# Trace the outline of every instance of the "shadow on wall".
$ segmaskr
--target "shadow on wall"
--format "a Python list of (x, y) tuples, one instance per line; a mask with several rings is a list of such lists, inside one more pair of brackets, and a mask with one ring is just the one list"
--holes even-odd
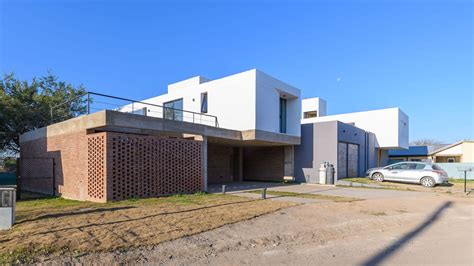
[(443, 204), (436, 210), (421, 224), (413, 230), (406, 234), (397, 241), (384, 249), (362, 264), (363, 265), (378, 265), (381, 263), (410, 241), (415, 237), (430, 227), (435, 221), (439, 219), (442, 213), (453, 204), (451, 201), (448, 201)]
[(62, 157), (61, 151), (52, 148), (48, 149), (48, 138), (44, 137), (20, 143), (20, 160), (19, 175), (20, 190), (48, 195), (61, 195), (58, 192), (58, 188), (64, 184), (63, 176)]

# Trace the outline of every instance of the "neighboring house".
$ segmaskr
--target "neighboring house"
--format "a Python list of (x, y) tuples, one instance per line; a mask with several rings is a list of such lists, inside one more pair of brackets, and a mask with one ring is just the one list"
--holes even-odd
[(474, 140), (463, 140), (434, 150), (429, 153), (430, 158), (433, 162), (438, 163), (474, 163)]
[(326, 116), (322, 114), (311, 118), (307, 113), (326, 114), (326, 102), (316, 98), (303, 100), (302, 137), (302, 145), (296, 147), (295, 154), (296, 158), (295, 163), (297, 167), (295, 173), (297, 181), (308, 182), (316, 182), (318, 178), (318, 170), (322, 162), (327, 161), (333, 164), (336, 170), (336, 179), (351, 177), (364, 176), (366, 170), (373, 167), (388, 165), (388, 150), (393, 149), (399, 149), (408, 148), (408, 140), (409, 120), (407, 115), (398, 108), (393, 108)]
[(389, 162), (393, 163), (401, 161), (418, 161), (440, 163), (474, 163), (474, 141), (470, 140), (464, 140), (451, 144), (430, 145), (416, 146), (411, 146), (407, 149), (389, 150)]
[[(133, 197), (150, 197), (180, 193), (190, 193), (207, 190), (208, 184), (250, 180), (265, 181), (281, 181), (285, 179), (295, 179), (302, 182), (317, 182), (316, 174), (320, 163), (328, 161), (336, 166), (336, 178), (361, 176), (367, 168), (386, 164), (388, 148), (408, 148), (408, 117), (398, 108), (331, 116), (326, 116), (326, 102), (318, 97), (301, 101), (299, 89), (255, 69), (211, 81), (199, 76), (169, 85), (167, 94), (130, 104), (114, 110), (104, 110), (74, 118), (20, 135), (22, 165), (20, 176), (24, 179), (23, 188), (31, 191), (59, 194), (66, 198), (102, 202)], [(44, 179), (53, 175), (54, 179)]]

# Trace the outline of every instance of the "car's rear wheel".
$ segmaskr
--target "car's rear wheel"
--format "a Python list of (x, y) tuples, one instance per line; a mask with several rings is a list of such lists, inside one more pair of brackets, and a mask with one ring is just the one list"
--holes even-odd
[(379, 182), (383, 182), (384, 181), (384, 177), (382, 173), (377, 172), (372, 175), (372, 179)]
[(421, 185), (427, 187), (434, 187), (436, 183), (434, 179), (431, 177), (423, 177), (420, 181)]

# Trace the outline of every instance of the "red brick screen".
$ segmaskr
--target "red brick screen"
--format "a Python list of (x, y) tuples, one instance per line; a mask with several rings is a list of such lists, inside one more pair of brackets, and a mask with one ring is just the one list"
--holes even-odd
[(105, 146), (106, 142), (106, 134), (102, 133), (100, 134), (96, 134), (89, 136), (87, 140), (88, 142), (87, 149), (88, 147), (88, 161), (87, 159), (88, 169), (87, 192), (89, 197), (106, 201), (105, 196), (106, 168), (106, 150)]
[[(88, 140), (89, 158), (88, 162), (89, 176), (89, 197), (100, 197), (103, 190), (108, 200), (118, 200), (136, 197), (153, 197), (181, 193), (193, 193), (202, 190), (203, 184), (202, 157), (202, 142), (191, 140), (177, 139), (116, 133), (100, 133), (91, 135)], [(98, 140), (101, 136), (105, 136), (105, 143)], [(106, 178), (100, 178), (104, 170)], [(105, 190), (101, 189), (105, 183)], [(100, 162), (105, 161), (105, 166)]]

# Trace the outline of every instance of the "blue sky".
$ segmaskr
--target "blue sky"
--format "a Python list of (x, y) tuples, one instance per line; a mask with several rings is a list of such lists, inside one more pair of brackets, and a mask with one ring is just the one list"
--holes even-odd
[(77, 85), (82, 83), (90, 90), (135, 99), (143, 99), (165, 93), (167, 84), (197, 75), (201, 75), (212, 79), (254, 68), (261, 70), (301, 89), (304, 98), (319, 96), (327, 100), (329, 114), (359, 111), (398, 106), (410, 116), (410, 139), (431, 138), (445, 142), (474, 137), (473, 118), (474, 87), (473, 80), (473, 1), (467, 1), (260, 1), (76, 1), (14, 1), (0, 0), (0, 72), (15, 72), (21, 79), (30, 79), (51, 70), (62, 79)]

